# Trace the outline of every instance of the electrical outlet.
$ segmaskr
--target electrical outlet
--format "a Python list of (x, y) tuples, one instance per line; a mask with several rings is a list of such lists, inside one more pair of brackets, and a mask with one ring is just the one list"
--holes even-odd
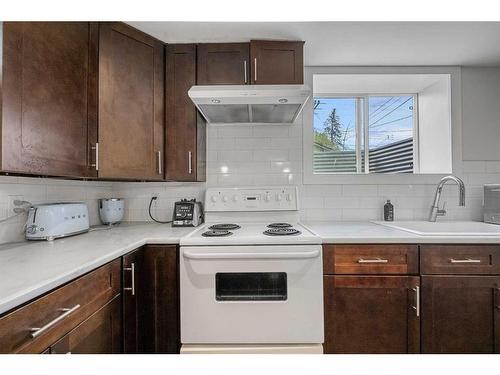
[(23, 201), (24, 200), (24, 196), (22, 195), (9, 195), (8, 198), (8, 214), (9, 216), (15, 213), (14, 210), (14, 209), (18, 206), (14, 205), (14, 201), (19, 200), (19, 201)]
[[(159, 198), (159, 193), (154, 193), (151, 195), (151, 199), (152, 199), (153, 199), (153, 200), (152, 205), (152, 207), (156, 207), (158, 206)], [(153, 198), (157, 198), (155, 199), (154, 200)]]

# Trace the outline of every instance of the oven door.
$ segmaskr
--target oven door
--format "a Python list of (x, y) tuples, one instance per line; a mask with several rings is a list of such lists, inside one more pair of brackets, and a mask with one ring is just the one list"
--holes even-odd
[(323, 343), (323, 298), (321, 245), (295, 245), (293, 246), (221, 246), (181, 247), (180, 272), (181, 312), (181, 340), (183, 344), (277, 343)]

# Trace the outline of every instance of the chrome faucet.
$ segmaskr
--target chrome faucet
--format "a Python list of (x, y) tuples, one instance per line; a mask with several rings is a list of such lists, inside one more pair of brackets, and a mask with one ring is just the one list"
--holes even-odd
[(465, 185), (461, 179), (453, 175), (449, 175), (442, 178), (438, 184), (435, 195), (433, 205), (432, 203), (429, 219), (430, 222), (435, 222), (437, 217), (438, 216), (442, 216), (446, 215), (446, 211), (444, 208), (444, 204), (442, 209), (439, 208), (439, 203), (443, 187), (447, 183), (445, 182), (451, 181), (455, 182), (458, 186), (459, 190), (459, 199), (458, 206), (465, 206)]

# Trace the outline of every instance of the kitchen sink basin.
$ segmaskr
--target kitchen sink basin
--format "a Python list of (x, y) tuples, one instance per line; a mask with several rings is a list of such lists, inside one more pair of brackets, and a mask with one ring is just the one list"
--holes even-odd
[(375, 221), (373, 222), (377, 224), (423, 236), (444, 236), (448, 237), (453, 236), (500, 236), (500, 225), (484, 223), (485, 222), (469, 221), (432, 222), (426, 221), (397, 221), (393, 222)]

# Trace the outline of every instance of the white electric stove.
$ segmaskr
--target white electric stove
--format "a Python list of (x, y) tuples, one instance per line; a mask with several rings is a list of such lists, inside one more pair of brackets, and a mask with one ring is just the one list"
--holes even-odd
[(181, 337), (181, 353), (321, 353), (323, 340), (323, 302), (321, 240), (298, 222), (298, 200), (296, 187), (271, 187), (267, 188), (211, 188), (207, 190), (205, 200), (205, 224), (181, 240), (180, 245)]

